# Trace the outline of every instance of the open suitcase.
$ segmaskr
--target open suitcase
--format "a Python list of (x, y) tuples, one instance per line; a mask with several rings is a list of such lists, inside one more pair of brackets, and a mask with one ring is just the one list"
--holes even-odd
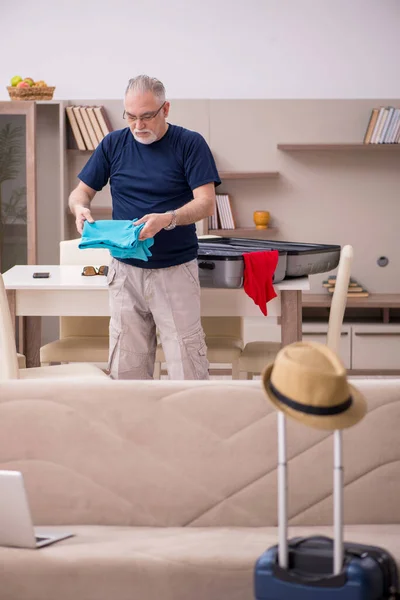
[(301, 277), (333, 270), (338, 265), (340, 254), (340, 245), (276, 241), (242, 238), (214, 237), (216, 238), (199, 239), (198, 261), (200, 286), (207, 288), (239, 288), (243, 286), (244, 278), (244, 264), (243, 253), (267, 250), (277, 250), (279, 254), (278, 263), (273, 278), (273, 283), (278, 283), (285, 279), (293, 277)]
[(317, 537), (287, 539), (287, 474), (286, 451), (286, 426), (285, 415), (278, 411), (278, 519), (279, 543), (265, 552), (256, 562), (254, 583), (256, 600), (321, 600), (325, 599), (352, 600), (379, 600), (400, 598), (398, 591), (398, 576), (396, 564), (392, 556), (382, 548), (353, 543), (343, 543), (343, 480), (341, 431), (334, 431), (334, 540), (327, 537)]

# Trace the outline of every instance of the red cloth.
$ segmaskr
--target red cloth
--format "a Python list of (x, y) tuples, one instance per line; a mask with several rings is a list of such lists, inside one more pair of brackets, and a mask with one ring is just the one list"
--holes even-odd
[(243, 253), (244, 263), (244, 290), (249, 297), (258, 305), (265, 316), (267, 315), (267, 302), (277, 296), (272, 283), (275, 270), (278, 263), (279, 254), (278, 250), (273, 250), (269, 251), (263, 251)]

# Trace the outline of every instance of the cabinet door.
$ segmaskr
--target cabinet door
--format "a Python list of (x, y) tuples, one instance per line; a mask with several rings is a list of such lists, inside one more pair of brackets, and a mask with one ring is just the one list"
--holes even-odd
[[(327, 338), (328, 325), (324, 323), (303, 323), (302, 332), (303, 341), (313, 341), (326, 344)], [(351, 354), (351, 327), (348, 325), (343, 325), (342, 327), (339, 354), (342, 361), (346, 369), (352, 369)]]
[(35, 102), (8, 101), (0, 103), (0, 272), (4, 272), (16, 264), (35, 264), (37, 256), (36, 251), (36, 174), (35, 153), (36, 107)]
[(372, 324), (370, 325), (353, 325), (352, 330), (352, 369), (385, 370), (400, 370), (400, 325), (390, 324)]

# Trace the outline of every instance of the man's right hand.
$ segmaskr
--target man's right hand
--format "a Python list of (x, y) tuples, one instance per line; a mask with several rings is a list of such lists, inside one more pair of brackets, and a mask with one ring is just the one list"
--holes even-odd
[(90, 223), (94, 223), (94, 220), (92, 216), (89, 208), (80, 205), (76, 205), (74, 208), (75, 218), (76, 216), (76, 221), (75, 221), (78, 232), (82, 235), (84, 223), (86, 220)]

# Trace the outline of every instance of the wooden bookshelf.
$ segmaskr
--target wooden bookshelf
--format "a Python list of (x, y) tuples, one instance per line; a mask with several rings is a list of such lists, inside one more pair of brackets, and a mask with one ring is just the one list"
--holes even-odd
[(323, 143), (281, 143), (277, 145), (277, 149), (284, 151), (321, 150), (335, 150), (339, 151), (346, 150), (363, 150), (367, 151), (376, 150), (400, 150), (400, 144), (365, 144), (361, 142), (359, 143), (333, 143), (329, 144)]

